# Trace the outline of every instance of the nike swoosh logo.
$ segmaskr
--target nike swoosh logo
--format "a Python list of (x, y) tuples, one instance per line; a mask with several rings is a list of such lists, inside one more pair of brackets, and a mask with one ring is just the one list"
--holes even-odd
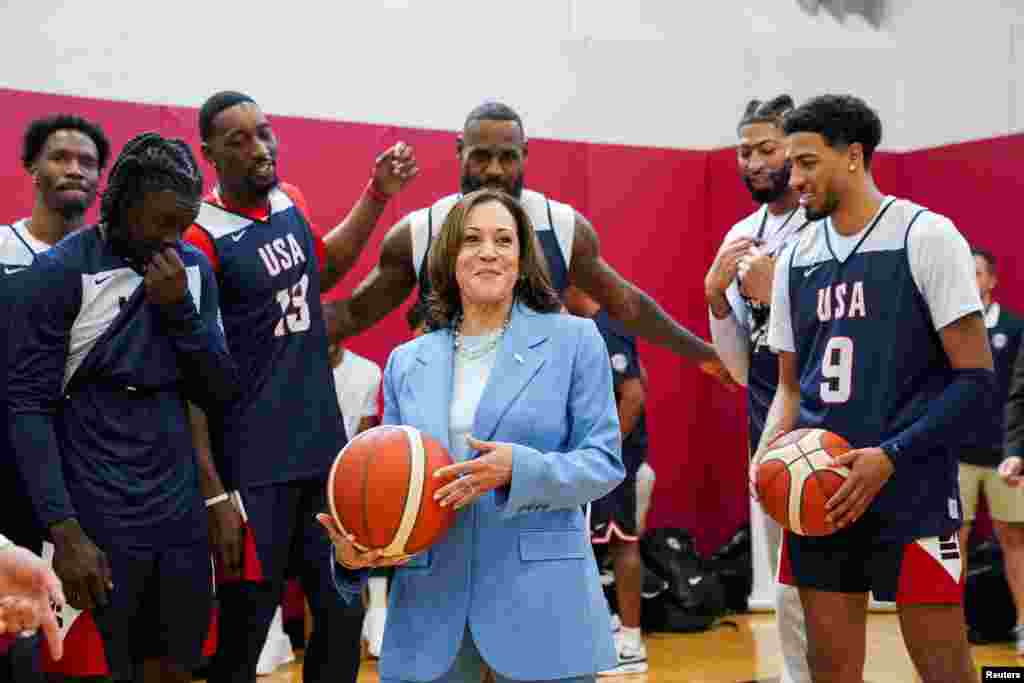
[(243, 239), (247, 232), (247, 228), (240, 231), (231, 235), (231, 239), (236, 243)]
[(94, 284), (96, 285), (100, 285), (102, 284), (113, 277), (113, 275), (107, 275), (109, 276), (101, 277), (103, 278), (98, 277), (94, 279)]
[(26, 266), (4, 266), (3, 271), (5, 275), (8, 275), (19, 272), (28, 267)]
[(804, 271), (804, 276), (805, 278), (810, 276), (813, 272), (819, 268), (821, 264), (820, 264), (813, 266)]

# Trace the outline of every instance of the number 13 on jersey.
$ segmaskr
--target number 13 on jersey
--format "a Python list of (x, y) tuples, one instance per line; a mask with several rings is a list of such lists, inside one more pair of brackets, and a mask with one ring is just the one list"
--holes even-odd
[(308, 290), (308, 275), (304, 274), (300, 280), (291, 287), (280, 290), (276, 293), (276, 298), (282, 310), (282, 316), (275, 327), (274, 336), (279, 337), (309, 330), (311, 325), (307, 298)]
[(820, 389), (821, 399), (826, 403), (845, 403), (850, 399), (852, 390), (854, 343), (850, 337), (831, 337), (826, 344), (822, 361), (821, 373), (824, 380), (821, 384)]

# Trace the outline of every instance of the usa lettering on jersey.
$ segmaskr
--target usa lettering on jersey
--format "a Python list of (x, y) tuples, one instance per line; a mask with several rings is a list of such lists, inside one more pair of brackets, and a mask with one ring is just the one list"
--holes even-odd
[(839, 283), (817, 289), (817, 311), (819, 321), (824, 322), (835, 320), (858, 318), (865, 318), (867, 314), (864, 293), (863, 281), (857, 281), (851, 284), (845, 283)]
[(290, 231), (285, 238), (277, 238), (259, 247), (258, 252), (268, 274), (273, 277), (302, 263), (306, 263), (307, 259), (298, 241)]

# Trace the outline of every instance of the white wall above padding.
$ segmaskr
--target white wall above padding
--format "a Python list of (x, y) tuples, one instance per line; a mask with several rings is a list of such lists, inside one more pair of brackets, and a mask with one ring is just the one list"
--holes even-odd
[(4, 87), (122, 100), (197, 106), (216, 89), (233, 88), (250, 92), (271, 113), (447, 129), (458, 128), (466, 112), (484, 98), (501, 98), (519, 109), (534, 136), (699, 149), (733, 144), (737, 113), (749, 97), (791, 92), (798, 100), (823, 91), (855, 92), (868, 100), (884, 116), (886, 149), (909, 149), (1011, 133), (1024, 128), (1024, 86), (1018, 74), (1024, 58), (1024, 3), (1014, 0), (887, 0), (880, 30), (859, 15), (805, 10), (799, 0), (716, 0), (607, 2), (591, 0), (521, 0), (503, 5), (462, 0), (375, 0), (371, 2), (252, 2), (196, 0), (82, 3), (38, 0), (5, 3), (0, 82)]

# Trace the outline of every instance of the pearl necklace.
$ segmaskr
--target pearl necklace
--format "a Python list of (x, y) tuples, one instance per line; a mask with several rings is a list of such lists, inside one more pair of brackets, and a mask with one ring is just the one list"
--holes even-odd
[(459, 358), (465, 361), (473, 361), (478, 360), (490, 354), (496, 350), (502, 338), (510, 325), (511, 311), (500, 330), (487, 336), (487, 340), (479, 346), (472, 348), (466, 347), (462, 338), (461, 328), (463, 320), (462, 313), (456, 318), (454, 329), (454, 352)]

